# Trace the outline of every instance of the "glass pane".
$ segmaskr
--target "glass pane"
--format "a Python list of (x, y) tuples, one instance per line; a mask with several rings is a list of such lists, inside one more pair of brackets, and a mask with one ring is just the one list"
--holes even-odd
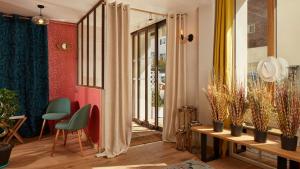
[(139, 65), (139, 120), (143, 121), (145, 120), (146, 102), (145, 104), (146, 98), (146, 92), (145, 88), (146, 88), (145, 78), (146, 74), (145, 59), (145, 32), (141, 33), (140, 32), (139, 39), (139, 59), (138, 57)]
[(88, 76), (89, 80), (89, 84), (87, 85), (92, 86), (94, 86), (94, 13), (92, 13), (88, 16), (89, 18), (89, 58), (88, 62), (89, 67), (87, 68), (89, 68), (89, 72)]
[(257, 68), (258, 62), (268, 56), (267, 50), (268, 50), (267, 38), (268, 32), (267, 4), (268, 6), (267, 0), (248, 0), (248, 82), (251, 82), (252, 80), (256, 80), (258, 79)]
[(155, 125), (155, 113), (156, 101), (155, 103), (156, 95), (155, 97), (156, 91), (155, 93), (156, 87), (155, 86), (156, 81), (156, 77), (155, 54), (155, 29), (152, 29), (148, 31), (148, 43), (147, 54), (148, 58), (147, 63), (147, 78), (148, 78), (147, 82), (148, 90), (147, 97), (148, 118), (148, 122), (153, 125)]
[(138, 118), (137, 113), (138, 115), (138, 88), (137, 71), (137, 66), (138, 64), (137, 60), (138, 54), (138, 36), (136, 35), (134, 36), (133, 37), (133, 41), (134, 47), (132, 53), (133, 51), (133, 70), (132, 68), (133, 72), (133, 118), (137, 119)]
[(102, 50), (102, 16), (102, 6), (99, 6), (96, 10), (96, 86), (99, 87), (103, 87), (102, 84)]
[(82, 71), (81, 67), (82, 59), (81, 54), (82, 56), (81, 50), (82, 52), (81, 43), (82, 39), (81, 38), (82, 23), (78, 24), (78, 57), (77, 68), (78, 66), (77, 73), (78, 76), (77, 77), (78, 84), (81, 85), (82, 76), (80, 75), (82, 75), (81, 72)]
[(83, 84), (81, 85), (87, 85), (87, 21), (86, 17), (83, 21), (83, 50), (82, 48), (83, 52), (83, 62), (82, 60), (83, 64)]
[(164, 26), (159, 27), (158, 32), (158, 101), (157, 99), (158, 105), (158, 125), (159, 127), (163, 127), (163, 117), (164, 111), (165, 93), (166, 73), (166, 59), (167, 55), (166, 48), (167, 40), (166, 35), (167, 37), (166, 28), (166, 24), (162, 25)]

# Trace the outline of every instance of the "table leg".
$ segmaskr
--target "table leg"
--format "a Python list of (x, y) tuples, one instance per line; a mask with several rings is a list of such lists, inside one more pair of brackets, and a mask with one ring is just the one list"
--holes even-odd
[(279, 156), (277, 156), (277, 169), (287, 169), (287, 159)]
[[(239, 149), (239, 153), (247, 151), (246, 150), (246, 146), (243, 146), (242, 144), (240, 151)], [(242, 132), (245, 133), (247, 133), (247, 129), (245, 128), (243, 128)]]
[(214, 155), (214, 159), (216, 159), (220, 158), (220, 139), (219, 138), (215, 138), (214, 136), (213, 141)]
[(209, 161), (207, 159), (207, 135), (202, 133), (201, 134), (201, 160), (205, 162)]
[(299, 162), (298, 162), (291, 160), (290, 161), (290, 169), (300, 169), (300, 167)]

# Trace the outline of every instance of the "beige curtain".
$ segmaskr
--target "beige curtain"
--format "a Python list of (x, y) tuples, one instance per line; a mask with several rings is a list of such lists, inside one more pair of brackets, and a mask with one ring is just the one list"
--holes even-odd
[(105, 84), (104, 89), (104, 97), (102, 102), (104, 111), (102, 116), (103, 120), (103, 145), (105, 150), (103, 153), (97, 154), (98, 157), (104, 156), (111, 158), (126, 152), (129, 146), (131, 138), (131, 104), (132, 100), (131, 93), (131, 58), (128, 51), (129, 47), (128, 45), (129, 41), (129, 26), (128, 28), (129, 17), (128, 13), (129, 9), (127, 5), (113, 3), (106, 5), (106, 22), (107, 26), (106, 39), (105, 72), (104, 81)]
[(168, 32), (167, 35), (168, 40), (167, 45), (167, 51), (166, 74), (166, 81), (165, 110), (164, 121), (163, 140), (169, 142), (176, 142), (176, 131), (179, 126), (177, 118), (178, 112), (178, 108), (186, 104), (186, 58), (186, 44), (189, 42), (184, 43), (180, 40), (180, 36), (181, 32), (185, 35), (187, 35), (186, 28), (186, 15), (177, 14), (173, 15), (169, 15), (167, 21)]

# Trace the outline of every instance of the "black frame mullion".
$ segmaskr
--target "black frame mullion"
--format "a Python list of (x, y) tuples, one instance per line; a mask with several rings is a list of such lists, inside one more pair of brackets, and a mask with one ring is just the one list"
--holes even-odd
[(104, 88), (104, 79), (105, 73), (104, 75), (105, 66), (104, 62), (105, 60), (105, 56), (104, 58), (105, 52), (105, 8), (103, 4), (102, 6), (102, 19), (101, 17), (102, 21), (102, 34), (101, 39), (102, 41), (101, 45), (102, 43), (102, 64), (101, 62), (102, 70), (102, 78), (101, 80), (102, 84), (102, 88)]
[(83, 33), (84, 23), (82, 20), (81, 25), (81, 85), (83, 85), (83, 53), (84, 55), (83, 49), (84, 45), (83, 47)]
[(158, 52), (158, 25), (156, 25), (155, 28), (155, 126), (158, 127), (158, 97), (159, 93), (158, 86), (158, 56), (159, 58), (158, 54), (159, 50)]
[(94, 17), (93, 20), (94, 20), (93, 25), (94, 23), (93, 27), (94, 25), (93, 30), (94, 28), (93, 33), (93, 39), (94, 37), (93, 42), (94, 43), (93, 46), (94, 61), (93, 63), (93, 86), (96, 87), (96, 65), (97, 67), (96, 62), (96, 36), (97, 38), (96, 30), (97, 26), (96, 28), (97, 23), (96, 18), (96, 10), (94, 10), (93, 17)]
[(138, 82), (137, 91), (137, 96), (138, 94), (137, 102), (138, 106), (137, 117), (140, 121), (140, 103), (139, 105), (140, 101), (140, 79), (141, 81), (140, 76), (140, 35), (138, 32), (136, 35), (138, 39), (137, 44), (137, 81), (138, 79), (137, 84)]
[(145, 110), (146, 108), (145, 113), (145, 122), (149, 123), (148, 122), (148, 29), (146, 29), (145, 32)]
[(89, 15), (87, 15), (87, 64), (86, 62), (87, 66), (87, 76), (86, 83), (87, 81), (87, 86), (89, 86)]

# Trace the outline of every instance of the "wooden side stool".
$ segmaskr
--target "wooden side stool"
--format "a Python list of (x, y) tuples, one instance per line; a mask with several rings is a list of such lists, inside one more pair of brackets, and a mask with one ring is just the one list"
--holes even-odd
[(8, 119), (13, 120), (17, 120), (17, 121), (13, 127), (11, 128), (9, 128), (9, 132), (6, 137), (5, 137), (3, 141), (5, 142), (3, 143), (9, 143), (13, 137), (16, 137), (17, 139), (20, 143), (24, 143), (23, 139), (22, 138), (18, 133), (18, 131), (20, 128), (24, 123), (27, 119), (28, 118), (24, 115), (19, 115), (21, 116), (13, 116)]

